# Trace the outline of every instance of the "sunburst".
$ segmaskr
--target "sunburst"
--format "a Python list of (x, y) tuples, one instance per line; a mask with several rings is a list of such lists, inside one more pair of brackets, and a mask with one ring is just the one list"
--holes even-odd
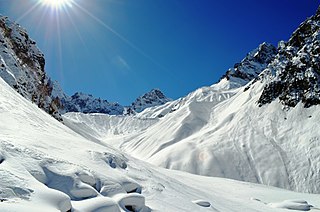
[(42, 4), (46, 6), (51, 7), (53, 9), (58, 9), (65, 8), (67, 6), (72, 7), (73, 3), (73, 0), (39, 0), (41, 4)]

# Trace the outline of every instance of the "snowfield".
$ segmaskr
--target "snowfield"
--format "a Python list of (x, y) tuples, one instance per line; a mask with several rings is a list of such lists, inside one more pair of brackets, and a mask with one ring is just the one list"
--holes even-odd
[[(132, 156), (149, 162), (155, 165), (170, 169), (180, 170), (195, 174), (209, 176), (220, 177), (268, 185), (301, 192), (314, 193), (320, 193), (320, 154), (320, 125), (318, 121), (320, 119), (319, 106), (314, 106), (310, 108), (304, 108), (302, 104), (298, 104), (295, 108), (284, 108), (277, 100), (266, 106), (258, 107), (257, 103), (266, 82), (256, 82), (247, 89), (243, 87), (231, 89), (223, 79), (219, 84), (199, 89), (186, 97), (159, 107), (151, 108), (130, 118), (131, 122), (125, 122), (129, 125), (121, 129), (141, 129), (134, 131), (130, 130), (122, 135), (112, 134), (119, 126), (102, 124), (121, 117), (94, 115), (85, 115), (77, 113), (66, 114), (64, 118), (66, 125), (78, 132), (85, 128), (87, 138), (92, 137), (102, 142), (110, 144)], [(155, 112), (164, 114), (163, 110), (168, 113), (162, 118), (151, 117)], [(141, 118), (146, 119), (145, 124), (141, 124)], [(177, 109), (172, 109), (174, 104)]]
[[(104, 211), (108, 212), (119, 211), (278, 211), (283, 211), (283, 207), (298, 210), (318, 210), (320, 203), (319, 195), (298, 193), (282, 189), (225, 179), (199, 176), (177, 171), (162, 169), (133, 158), (119, 151), (100, 140), (87, 139), (68, 128), (25, 99), (0, 79), (0, 189), (0, 211)], [(133, 117), (131, 124), (136, 123)], [(130, 134), (137, 132), (133, 129)]]

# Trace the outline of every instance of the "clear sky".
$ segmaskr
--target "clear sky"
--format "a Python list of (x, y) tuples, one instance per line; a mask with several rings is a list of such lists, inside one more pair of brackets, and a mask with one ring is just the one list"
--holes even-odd
[(112, 101), (116, 101), (125, 105), (130, 103), (138, 96), (154, 88), (160, 88), (167, 96), (175, 99), (185, 95), (197, 88), (215, 83), (227, 69), (239, 61), (250, 51), (264, 41), (276, 45), (281, 40), (287, 40), (292, 32), (308, 17), (314, 14), (319, 4), (319, 0), (162, 0), (72, 0), (62, 7), (54, 7), (44, 3), (51, 0), (0, 0), (0, 13), (7, 16), (21, 24), (29, 33), (44, 53), (46, 58), (46, 70), (51, 78), (58, 80), (67, 94), (71, 95), (77, 91), (88, 93)]

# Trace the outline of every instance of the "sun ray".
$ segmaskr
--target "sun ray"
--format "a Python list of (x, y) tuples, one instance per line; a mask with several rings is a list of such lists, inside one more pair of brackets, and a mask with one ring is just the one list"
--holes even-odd
[(68, 18), (68, 19), (72, 25), (76, 32), (80, 40), (85, 47), (86, 45), (86, 43), (83, 38), (78, 28), (70, 14), (68, 10), (64, 9), (66, 14), (67, 14)]
[(18, 23), (22, 21), (21, 20), (31, 13), (32, 12), (39, 6), (41, 5), (41, 2), (39, 2), (34, 5), (22, 15), (21, 16), (17, 18), (16, 22)]
[(178, 78), (171, 73), (174, 73), (158, 62), (157, 61), (142, 50), (133, 43), (116, 31), (111, 27), (105, 23), (100, 19), (91, 13), (80, 5), (75, 2), (73, 2), (74, 5), (81, 10), (86, 14), (89, 16), (102, 26), (118, 37), (120, 39), (136, 51), (153, 63), (166, 72), (170, 75), (175, 78)]
[[(62, 76), (63, 74), (63, 66), (62, 62), (63, 60), (62, 45), (61, 41), (62, 43), (61, 35), (60, 16), (56, 14), (56, 24), (57, 30), (58, 46), (58, 52), (59, 62), (58, 66), (59, 70), (57, 71), (59, 71), (59, 75)], [(57, 14), (57, 11), (56, 12)]]

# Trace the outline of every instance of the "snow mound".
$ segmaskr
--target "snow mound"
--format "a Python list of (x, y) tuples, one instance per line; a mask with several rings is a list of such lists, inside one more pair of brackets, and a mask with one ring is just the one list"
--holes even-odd
[(313, 206), (309, 204), (308, 203), (307, 201), (303, 200), (287, 200), (277, 203), (269, 203), (268, 205), (273, 208), (282, 208), (292, 210), (304, 211), (308, 211), (312, 209)]
[(211, 205), (211, 203), (207, 201), (203, 200), (196, 200), (192, 201), (192, 202), (200, 206), (205, 207), (210, 207)]
[(113, 199), (106, 197), (95, 197), (97, 198), (93, 198), (75, 202), (73, 202), (73, 211), (76, 212), (90, 211), (91, 212), (120, 212), (120, 210), (117, 204)]
[(123, 211), (132, 211), (147, 212), (151, 211), (150, 208), (146, 207), (145, 204), (145, 198), (143, 195), (135, 193), (130, 193), (132, 194), (120, 194), (116, 195), (113, 197), (117, 202), (120, 207)]

